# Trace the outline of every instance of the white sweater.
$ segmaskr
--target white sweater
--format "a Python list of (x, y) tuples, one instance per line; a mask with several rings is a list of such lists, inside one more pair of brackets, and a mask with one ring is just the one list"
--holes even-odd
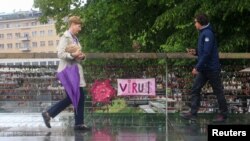
[[(58, 57), (60, 60), (57, 71), (58, 72), (62, 71), (67, 65), (77, 64), (79, 69), (80, 81), (80, 86), (78, 87), (85, 87), (86, 85), (86, 83), (84, 77), (82, 65), (81, 66), (80, 61), (75, 60), (70, 54), (71, 53), (65, 52), (65, 49), (68, 45), (73, 43), (73, 38), (70, 32), (69, 31), (65, 31), (63, 35), (61, 37), (59, 43), (57, 47), (58, 55)], [(79, 42), (78, 41), (78, 47), (79, 45), (81, 49), (82, 48)]]

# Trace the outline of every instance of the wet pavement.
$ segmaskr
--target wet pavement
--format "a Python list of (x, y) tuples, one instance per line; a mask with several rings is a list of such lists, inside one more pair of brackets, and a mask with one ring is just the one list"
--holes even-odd
[(44, 124), (40, 113), (14, 113), (16, 114), (8, 113), (2, 113), (0, 116), (0, 141), (27, 141), (31, 140), (42, 141), (104, 141), (150, 141), (165, 140), (166, 136), (165, 123), (165, 116), (161, 114), (102, 114), (88, 114), (85, 118), (85, 123), (92, 128), (91, 131), (74, 131), (72, 124), (74, 126), (72, 113), (62, 113), (57, 117), (51, 121), (52, 128), (50, 129), (46, 128)]
[[(0, 141), (72, 141), (207, 141), (207, 124), (216, 124), (211, 122), (214, 115), (212, 114), (200, 114), (196, 123), (192, 123), (188, 121), (181, 119), (177, 113), (168, 115), (168, 119), (164, 114), (125, 114), (120, 113), (113, 114), (109, 113), (91, 114), (85, 115), (85, 123), (93, 128), (89, 131), (74, 131), (72, 125), (74, 125), (72, 113), (62, 113), (51, 122), (52, 128), (50, 129), (46, 128), (41, 117), (40, 113), (0, 113)], [(250, 124), (250, 114), (232, 114), (226, 122), (218, 124)]]

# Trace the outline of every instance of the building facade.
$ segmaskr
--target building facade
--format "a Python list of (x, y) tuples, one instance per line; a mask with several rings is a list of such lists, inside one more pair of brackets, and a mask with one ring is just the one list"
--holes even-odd
[(41, 23), (39, 22), (39, 18), (41, 15), (41, 13), (37, 11), (20, 11), (15, 13), (7, 14), (0, 14), (0, 52), (3, 53), (20, 53), (24, 52), (37, 53), (55, 53), (56, 51), (56, 47), (59, 41), (59, 37), (56, 33), (55, 24), (54, 26), (55, 21), (51, 20), (49, 20), (47, 24)]

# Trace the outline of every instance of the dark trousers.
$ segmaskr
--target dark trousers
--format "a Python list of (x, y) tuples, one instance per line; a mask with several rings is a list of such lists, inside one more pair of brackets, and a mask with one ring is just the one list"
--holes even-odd
[[(83, 124), (84, 120), (84, 100), (85, 100), (84, 96), (84, 92), (82, 87), (80, 87), (80, 97), (79, 102), (77, 108), (78, 109), (74, 109), (75, 119), (75, 125), (78, 125)], [(58, 102), (54, 105), (47, 110), (49, 111), (47, 111), (52, 118), (56, 117), (57, 115), (71, 104), (72, 104), (72, 103), (68, 95), (67, 96), (67, 97), (62, 100)]]
[(200, 93), (203, 86), (208, 82), (211, 84), (213, 91), (214, 94), (216, 95), (219, 106), (220, 113), (225, 116), (227, 116), (228, 111), (227, 104), (224, 94), (223, 90), (223, 86), (221, 80), (220, 71), (214, 72), (204, 71), (206, 72), (199, 72), (196, 76), (193, 85), (191, 93), (191, 113), (196, 116), (200, 106), (201, 97)]

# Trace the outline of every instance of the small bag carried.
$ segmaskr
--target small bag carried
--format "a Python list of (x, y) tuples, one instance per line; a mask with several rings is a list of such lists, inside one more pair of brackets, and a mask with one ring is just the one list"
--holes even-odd
[(72, 44), (68, 45), (65, 49), (65, 51), (69, 53), (73, 53), (77, 51), (78, 50), (80, 50), (80, 47), (79, 46), (74, 44)]

